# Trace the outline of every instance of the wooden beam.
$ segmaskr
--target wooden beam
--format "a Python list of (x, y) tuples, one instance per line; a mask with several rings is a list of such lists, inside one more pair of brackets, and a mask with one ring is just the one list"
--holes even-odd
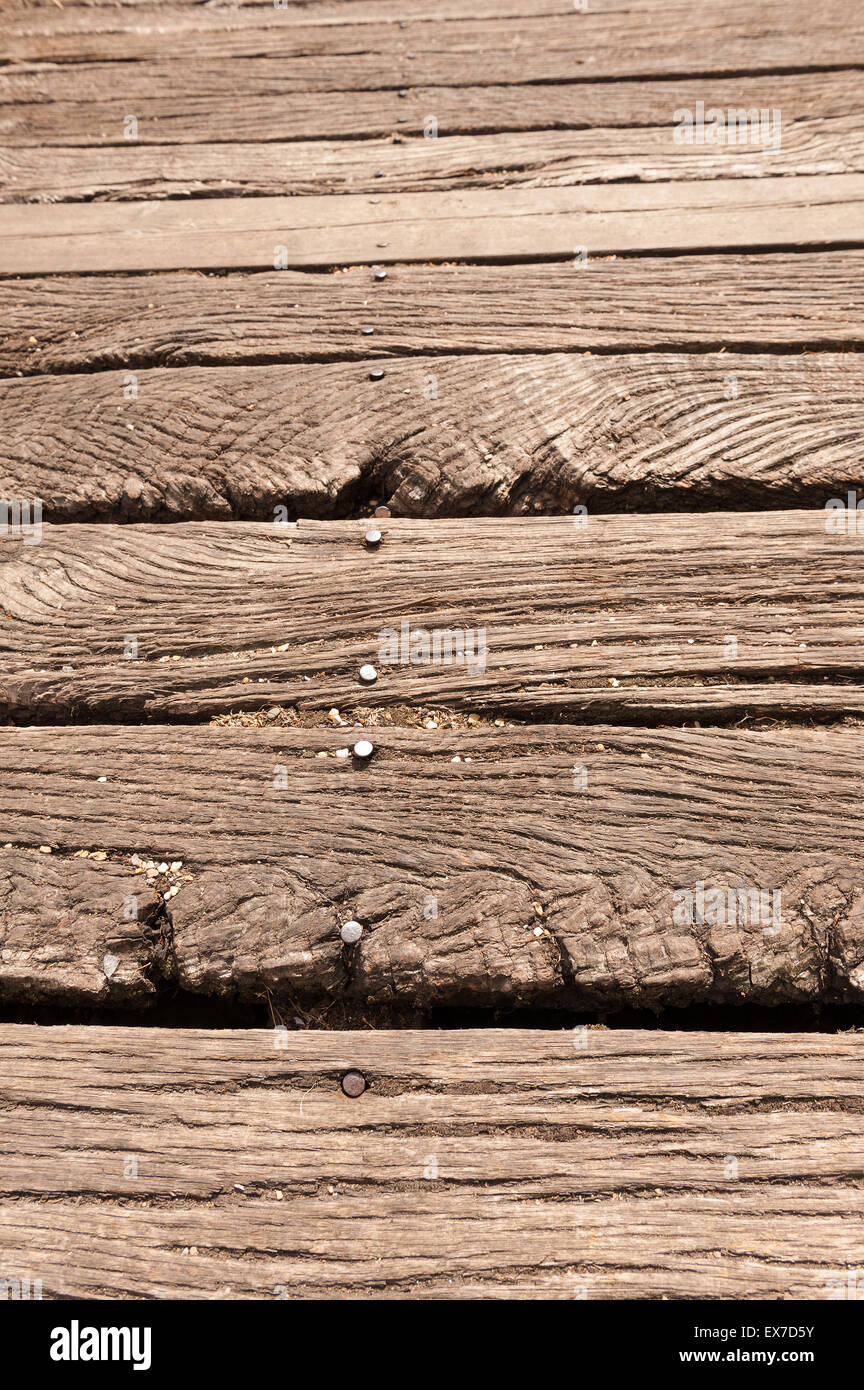
[(0, 280), (0, 316), (6, 328), (0, 346), (0, 372), (11, 375), (201, 364), (221, 365), (459, 353), (567, 351), (614, 348), (618, 351), (816, 346), (836, 348), (864, 343), (864, 251), (796, 255), (673, 257), (595, 260), (577, 277), (570, 265), (543, 263), (508, 266), (393, 266), (371, 296), (368, 270), (356, 266), (334, 277), (288, 270), (254, 274), (48, 277), (44, 279)]
[[(419, 356), (400, 361), (167, 369), (5, 379), (0, 384), (0, 499), (42, 499), (45, 521), (242, 519), (254, 520), (363, 513), (373, 499), (406, 516), (563, 512), (584, 504), (592, 511), (822, 505), (862, 483), (857, 443), (864, 429), (864, 357), (858, 354), (756, 355), (710, 354)], [(369, 275), (369, 300), (380, 291)]]
[[(383, 521), (384, 539), (375, 554), (363, 547), (368, 522), (303, 523), (293, 526), (220, 523), (156, 527), (46, 527), (37, 546), (10, 536), (0, 541), (1, 715), (21, 720), (200, 718), (290, 705), (301, 712), (356, 708), (447, 707), (476, 712), (603, 719), (738, 719), (750, 712), (797, 718), (864, 714), (864, 690), (860, 683), (864, 669), (864, 590), (859, 576), (864, 534), (836, 534), (833, 512), (590, 517), (492, 520)], [(412, 632), (485, 633), (483, 658), (412, 662), (403, 624)], [(369, 660), (381, 668), (375, 686), (362, 687), (356, 673)], [(398, 650), (384, 652), (389, 631)]]
[[(155, 145), (330, 140), (420, 137), (434, 115), (438, 137), (511, 131), (602, 130), (608, 145), (616, 131), (620, 139), (640, 139), (644, 126), (665, 129), (667, 156), (676, 110), (710, 108), (717, 102), (717, 78), (685, 78), (492, 86), (422, 87), (314, 94), (291, 90), (291, 66), (274, 69), (267, 59), (238, 60), (187, 73), (187, 65), (145, 64), (146, 82), (126, 65), (103, 64), (70, 69), (62, 65), (37, 69), (0, 68), (0, 141), (8, 147), (69, 146), (122, 146), (126, 159), (140, 146)], [(848, 121), (854, 131), (860, 121), (860, 71), (846, 70), (759, 75), (758, 109), (780, 110), (783, 142), (792, 133), (799, 149), (812, 121), (814, 130)], [(754, 77), (723, 77), (723, 109), (750, 110), (754, 102)], [(131, 96), (137, 123), (134, 145), (127, 138)]]
[[(71, 859), (85, 849), (97, 873), (118, 862), (160, 896), (168, 929), (162, 957), (148, 956), (152, 974), (201, 995), (356, 1000), (408, 1006), (549, 1004), (590, 1010), (713, 1003), (860, 1003), (864, 982), (861, 874), (864, 869), (864, 737), (859, 729), (762, 732), (542, 727), (406, 729), (375, 727), (373, 723), (337, 729), (140, 726), (134, 730), (105, 727), (0, 731), (0, 754), (7, 770), (0, 809), (11, 852)], [(378, 749), (367, 766), (337, 752), (370, 735)], [(365, 927), (357, 945), (343, 946), (340, 927), (350, 919)], [(0, 901), (0, 932), (15, 931), (17, 915)], [(56, 928), (43, 916), (39, 946), (50, 950)]]
[(32, 208), (20, 205), (0, 206), (0, 273), (9, 275), (179, 269), (315, 267), (397, 261), (500, 260), (573, 257), (580, 247), (589, 255), (630, 252), (798, 248), (864, 243), (864, 174), (840, 174), (789, 179), (739, 179), (524, 190), (517, 188), (381, 195), (377, 202), (365, 194), (276, 198), (100, 203)]
[[(0, 1141), (0, 1256), (6, 1277), (41, 1279), (43, 1297), (90, 1298), (659, 1298), (828, 1298), (845, 1296), (848, 1269), (864, 1261), (860, 1180), (862, 1040), (859, 1035), (670, 1033), (597, 1030), (319, 1033), (6, 1027), (0, 1028), (0, 1086), (5, 1106)], [(364, 1073), (368, 1087), (358, 1099), (346, 1098), (338, 1083), (349, 1067)]]
[(672, 181), (802, 176), (818, 167), (823, 173), (846, 174), (864, 172), (864, 117), (808, 120), (783, 128), (781, 148), (675, 145), (671, 125), (639, 130), (537, 131), (423, 139), (422, 134), (396, 144), (389, 140), (176, 144), (99, 148), (0, 148), (1, 201), (51, 203), (126, 198), (171, 198), (213, 194), (232, 195), (399, 193), (480, 188), (550, 188), (645, 179)]
[(487, 0), (476, 17), (452, 14), (443, 22), (430, 6), (406, 11), (402, 27), (391, 18), (369, 22), (328, 24), (285, 22), (283, 13), (273, 8), (158, 7), (154, 10), (98, 9), (82, 23), (79, 12), (54, 20), (28, 18), (7, 24), (3, 52), (9, 63), (139, 63), (163, 60), (168, 51), (177, 64), (242, 58), (290, 60), (297, 84), (322, 86), (337, 79), (342, 88), (426, 83), (537, 82), (660, 74), (735, 73), (859, 65), (864, 57), (864, 26), (857, 12), (841, 0), (820, 0), (792, 9), (782, 0), (730, 0), (721, 8), (657, 4), (553, 13), (534, 13), (522, 18), (498, 10), (490, 15)]

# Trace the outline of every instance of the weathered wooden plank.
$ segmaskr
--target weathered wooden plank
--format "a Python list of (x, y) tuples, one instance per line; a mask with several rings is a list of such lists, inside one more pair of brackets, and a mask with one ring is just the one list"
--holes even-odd
[(714, 7), (651, 6), (641, 10), (589, 10), (519, 17), (455, 16), (442, 23), (437, 15), (417, 19), (408, 11), (403, 27), (392, 22), (286, 24), (276, 7), (233, 10), (183, 7), (174, 14), (162, 7), (148, 11), (97, 10), (85, 28), (73, 18), (50, 24), (14, 21), (5, 27), (3, 54), (7, 61), (95, 62), (161, 60), (168, 49), (175, 60), (203, 61), (241, 57), (291, 59), (302, 82), (305, 68), (320, 82), (339, 67), (341, 86), (399, 86), (402, 79), (452, 84), (495, 81), (529, 82), (658, 74), (762, 72), (792, 68), (849, 67), (864, 62), (864, 21), (841, 0), (817, 0), (795, 10), (781, 0), (760, 0), (759, 5), (731, 0), (720, 11)]
[[(864, 534), (835, 535), (834, 513), (814, 512), (671, 515), (532, 519), (381, 522), (385, 537), (375, 554), (363, 548), (364, 522), (302, 523), (295, 526), (246, 524), (46, 527), (37, 546), (11, 536), (0, 541), (0, 715), (20, 720), (204, 718), (225, 712), (292, 706), (301, 711), (430, 705), (491, 713), (534, 712), (592, 719), (740, 718), (748, 712), (792, 716), (864, 714), (864, 686), (825, 683), (829, 677), (860, 681), (864, 662), (863, 589), (859, 574)], [(430, 650), (421, 662), (422, 633), (471, 634), (468, 659)], [(361, 687), (357, 672), (370, 659), (381, 669), (374, 688)]]
[[(234, 367), (204, 367), (4, 379), (0, 384), (0, 498), (42, 498), (45, 520), (126, 519), (132, 520), (239, 519), (357, 514), (374, 498), (404, 516), (560, 512), (585, 504), (593, 510), (824, 504), (861, 484), (860, 441), (864, 424), (864, 360), (858, 353), (787, 356), (732, 354), (549, 355), (416, 357), (406, 361)], [(380, 291), (370, 274), (369, 300)]]
[[(280, 0), (277, 7), (272, 0), (206, 0), (206, 8), (200, 0), (61, 0), (0, 0), (0, 13), (21, 16), (14, 26), (15, 34), (97, 33), (118, 27), (117, 16), (110, 12), (128, 6), (126, 24), (154, 23), (168, 32), (180, 29), (222, 28), (266, 23), (275, 8), (281, 25), (380, 23), (386, 21), (405, 24), (407, 15), (414, 20), (463, 18), (463, 0)], [(472, 15), (504, 18), (571, 13), (573, 0), (478, 0), (472, 7)], [(594, 9), (600, 13), (624, 9), (624, 0), (595, 0)], [(629, 0), (627, 9), (651, 11), (658, 8), (659, 0)]]
[[(861, 1264), (861, 1036), (672, 1034), (606, 1030), (316, 1033), (6, 1027), (0, 1028), (0, 1092), (4, 1101), (0, 1146), (0, 1250), (6, 1275), (42, 1279), (44, 1297), (310, 1298), (323, 1297), (836, 1298), (846, 1293), (847, 1269)], [(359, 1100), (343, 1096), (338, 1079), (349, 1066), (361, 1069), (369, 1084)]]
[[(0, 68), (0, 140), (8, 146), (98, 146), (122, 144), (128, 158), (130, 104), (135, 110), (137, 145), (189, 143), (322, 140), (420, 136), (434, 115), (439, 136), (533, 130), (616, 128), (638, 140), (640, 127), (663, 127), (669, 133), (676, 111), (715, 107), (718, 100), (717, 79), (680, 78), (500, 86), (418, 87), (353, 92), (349, 100), (340, 92), (299, 93), (291, 89), (291, 69), (273, 67), (265, 60), (240, 60), (187, 71), (187, 65), (146, 64), (147, 83), (123, 66), (99, 65), (97, 81), (91, 66), (71, 69), (78, 85), (70, 84), (70, 70), (61, 66), (22, 71)], [(756, 102), (770, 113), (780, 110), (782, 139), (793, 126), (799, 146), (806, 133), (797, 126), (815, 119), (832, 123), (860, 115), (860, 71), (840, 71), (760, 75), (756, 92), (753, 77), (724, 77), (722, 81), (723, 110), (750, 110)]]
[(864, 243), (864, 174), (841, 174), (791, 179), (724, 179), (528, 190), (510, 188), (381, 195), (377, 202), (362, 194), (277, 198), (232, 198), (42, 206), (37, 214), (28, 206), (0, 206), (0, 274), (208, 268), (314, 266), (420, 260), (498, 260), (572, 257), (576, 247), (591, 253), (832, 246)]
[(160, 913), (163, 900), (149, 887), (143, 888), (130, 865), (71, 858), (66, 860), (0, 847), (0, 998), (15, 1001), (138, 1005), (153, 998), (155, 986), (148, 972), (161, 953)]
[(804, 346), (837, 347), (864, 343), (864, 251), (795, 255), (628, 258), (590, 261), (578, 276), (569, 265), (541, 263), (512, 266), (393, 266), (371, 295), (368, 270), (356, 266), (332, 277), (288, 270), (224, 276), (183, 275), (58, 277), (0, 281), (0, 314), (5, 330), (0, 346), (0, 372), (15, 375), (128, 367), (243, 364), (447, 353), (528, 352), (610, 348), (620, 351)]
[[(138, 727), (132, 741), (127, 729), (93, 726), (80, 729), (0, 730), (3, 761), (2, 824), (19, 853), (45, 845), (62, 858), (97, 848), (131, 865), (133, 852), (146, 861), (136, 875), (162, 895), (172, 937), (163, 955), (163, 973), (190, 991), (213, 996), (339, 998), (416, 1006), (549, 1004), (590, 1009), (695, 1003), (856, 1002), (864, 990), (864, 810), (864, 735), (858, 730), (763, 732), (545, 727), (510, 729), (374, 729), (377, 751), (367, 766), (335, 754), (359, 735), (351, 730)], [(366, 929), (356, 946), (342, 946), (340, 927), (350, 918)], [(181, 864), (179, 881), (158, 870)]]
[(417, 135), (406, 141), (374, 140), (150, 145), (102, 148), (52, 147), (48, 156), (44, 148), (0, 148), (2, 202), (55, 202), (133, 198), (170, 198), (190, 195), (395, 193), (480, 188), (552, 188), (629, 180), (658, 181), (848, 174), (864, 170), (864, 114), (830, 119), (816, 118), (783, 127), (777, 149), (753, 145), (691, 146), (674, 143), (672, 124), (639, 130), (539, 131), (426, 139)]
[(538, 1299), (835, 1299), (855, 1296), (854, 1270), (861, 1266), (861, 1191), (849, 1185), (837, 1190), (812, 1181), (712, 1196), (611, 1196), (603, 1200), (523, 1201), (507, 1192), (490, 1196), (480, 1187), (431, 1195), (428, 1184), (384, 1195), (332, 1186), (321, 1195), (282, 1200), (237, 1197), (236, 1207), (172, 1204), (163, 1208), (104, 1203), (22, 1201), (0, 1207), (0, 1243), (7, 1268), (42, 1279), (44, 1289), (80, 1298), (377, 1299), (397, 1300)]

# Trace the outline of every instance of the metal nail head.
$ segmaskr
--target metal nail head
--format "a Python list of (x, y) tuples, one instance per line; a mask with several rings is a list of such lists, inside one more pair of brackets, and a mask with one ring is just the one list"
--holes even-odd
[(375, 381), (381, 380), (385, 375), (384, 369), (376, 368), (369, 371), (369, 379)]
[(371, 757), (374, 750), (373, 744), (367, 740), (360, 740), (353, 747), (353, 752), (355, 757), (361, 760), (366, 760)]
[(361, 683), (368, 685), (374, 684), (377, 679), (377, 672), (374, 666), (370, 665), (365, 665), (360, 668), (359, 676)]
[(382, 538), (382, 534), (380, 530), (376, 529), (370, 529), (365, 533), (364, 542), (367, 548), (371, 549), (375, 549), (380, 545)]
[(341, 1087), (344, 1094), (349, 1097), (356, 1098), (363, 1094), (366, 1088), (366, 1081), (362, 1074), (356, 1071), (349, 1071), (342, 1077)]
[(354, 920), (350, 920), (343, 925), (341, 929), (340, 935), (343, 942), (348, 945), (352, 945), (359, 941), (363, 931), (362, 925), (358, 922)]

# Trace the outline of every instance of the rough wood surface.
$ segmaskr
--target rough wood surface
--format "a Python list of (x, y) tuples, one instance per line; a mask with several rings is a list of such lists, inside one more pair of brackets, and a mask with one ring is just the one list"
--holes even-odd
[[(126, 67), (108, 64), (98, 68), (98, 88), (91, 68), (76, 69), (77, 85), (70, 89), (69, 70), (61, 66), (32, 70), (0, 69), (0, 141), (9, 146), (123, 146), (128, 154), (130, 143), (126, 136), (132, 84), (137, 145), (208, 144), (212, 142), (333, 140), (422, 135), (429, 116), (435, 116), (439, 136), (493, 133), (497, 131), (617, 129), (639, 139), (639, 127), (665, 127), (667, 145), (676, 110), (696, 110), (700, 100), (707, 110), (718, 102), (718, 78), (494, 86), (418, 87), (350, 93), (318, 92), (314, 97), (291, 89), (291, 67), (274, 67), (265, 60), (237, 61), (196, 70), (192, 76), (161, 65), (147, 65), (148, 87)], [(783, 139), (791, 127), (861, 117), (860, 74), (857, 70), (760, 75), (755, 93), (753, 76), (722, 78), (723, 109), (750, 110), (758, 97), (759, 109), (780, 110)]]
[(355, 266), (335, 276), (287, 270), (241, 275), (168, 274), (0, 280), (0, 372), (9, 375), (166, 365), (266, 363), (459, 352), (679, 349), (858, 345), (864, 341), (864, 251), (838, 251), (818, 254), (591, 260), (583, 273), (553, 262), (511, 266), (392, 266), (385, 282), (370, 283), (368, 269)]
[(147, 1001), (155, 991), (147, 969), (159, 953), (161, 898), (137, 877), (129, 865), (72, 858), (63, 860), (42, 854), (0, 848), (0, 999), (33, 1002), (62, 1002), (135, 1005)]
[(44, 520), (274, 519), (274, 515), (329, 517), (367, 511), (371, 498), (406, 516), (561, 512), (583, 504), (595, 510), (822, 504), (861, 485), (860, 442), (864, 425), (864, 359), (858, 354), (771, 355), (715, 354), (434, 356), (382, 363), (383, 379), (369, 379), (378, 362), (164, 369), (4, 379), (0, 384), (0, 498), (42, 498)]
[(849, 67), (864, 62), (864, 23), (857, 9), (842, 0), (818, 0), (794, 8), (780, 0), (731, 0), (723, 6), (659, 5), (500, 17), (488, 10), (470, 18), (452, 12), (444, 23), (433, 11), (416, 17), (408, 10), (402, 26), (390, 20), (352, 23), (349, 12), (339, 24), (288, 22), (275, 7), (225, 8), (194, 7), (97, 10), (82, 24), (77, 10), (69, 17), (14, 20), (5, 26), (4, 57), (18, 63), (159, 62), (169, 53), (176, 64), (242, 58), (289, 60), (298, 87), (382, 87), (418, 83), (534, 82), (660, 74), (768, 72), (792, 68)]
[(0, 147), (0, 202), (57, 202), (148, 198), (161, 199), (199, 195), (372, 194), (480, 188), (550, 188), (623, 181), (701, 180), (860, 173), (864, 168), (864, 115), (816, 119), (784, 124), (779, 149), (731, 145), (698, 147), (674, 143), (671, 116), (664, 125), (645, 129), (537, 130), (428, 139), (415, 132), (410, 139), (243, 143), (151, 144), (88, 148)]
[[(44, 1297), (223, 1298), (680, 1298), (827, 1299), (845, 1296), (848, 1270), (862, 1264), (862, 1038), (857, 1035), (712, 1034), (617, 1031), (518, 1031), (306, 1033), (7, 1027), (0, 1028), (0, 1259), (6, 1275), (42, 1279)], [(359, 1100), (343, 1096), (338, 1080), (349, 1067), (361, 1069), (369, 1085)]]
[(0, 205), (0, 273), (9, 275), (174, 269), (320, 267), (378, 262), (571, 258), (580, 247), (590, 253), (831, 247), (864, 243), (864, 174), (839, 174), (798, 178), (686, 180), (654, 184), (631, 183), (527, 190), (516, 187), (399, 194), (340, 194), (279, 198), (209, 198), (42, 206), (37, 217), (28, 205)]
[[(361, 541), (368, 522), (299, 523), (295, 526), (219, 523), (156, 527), (90, 526), (46, 527), (39, 546), (11, 537), (0, 540), (0, 714), (20, 720), (204, 718), (223, 712), (291, 705), (302, 711), (410, 705), (596, 718), (739, 718), (746, 713), (864, 715), (864, 686), (825, 683), (859, 679), (864, 665), (864, 592), (859, 574), (864, 534), (836, 535), (826, 512), (599, 517), (487, 520), (386, 521), (381, 549), (370, 554)], [(401, 624), (413, 631), (485, 633), (482, 661), (475, 640), (471, 663), (412, 664)], [(356, 672), (370, 659), (381, 671), (373, 688), (360, 687)], [(400, 648), (382, 665), (378, 652), (388, 629), (399, 635)]]
[[(160, 959), (163, 975), (190, 991), (212, 995), (328, 997), (416, 1005), (551, 1003), (589, 1009), (714, 1003), (859, 1002), (864, 992), (864, 811), (864, 735), (858, 730), (760, 732), (546, 727), (373, 731), (377, 751), (368, 767), (334, 755), (352, 740), (352, 730), (139, 727), (135, 730), (98, 727), (0, 731), (3, 762), (2, 825), (20, 854), (46, 844), (60, 859), (98, 850), (129, 866), (133, 856), (184, 868), (169, 897), (165, 876), (135, 874), (160, 892), (173, 937)], [(339, 927), (351, 918), (366, 928), (357, 946), (343, 947)]]

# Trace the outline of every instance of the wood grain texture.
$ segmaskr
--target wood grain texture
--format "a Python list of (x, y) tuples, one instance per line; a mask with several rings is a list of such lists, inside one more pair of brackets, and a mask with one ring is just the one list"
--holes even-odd
[[(5, 1272), (42, 1279), (44, 1297), (122, 1298), (678, 1298), (827, 1299), (845, 1296), (848, 1270), (863, 1260), (861, 1179), (861, 1036), (519, 1031), (304, 1033), (5, 1027), (0, 1029), (1, 1150), (0, 1254)], [(369, 1086), (357, 1101), (342, 1095), (338, 1080), (349, 1066), (363, 1070)]]
[(407, 516), (559, 512), (584, 504), (595, 510), (822, 504), (861, 484), (860, 442), (864, 425), (864, 359), (858, 353), (787, 356), (732, 354), (547, 355), (419, 357), (382, 363), (384, 379), (369, 379), (378, 362), (143, 370), (131, 379), (121, 370), (0, 381), (0, 498), (41, 498), (47, 521), (111, 520), (268, 519), (276, 515), (328, 517), (367, 511), (372, 498)]
[[(864, 893), (862, 889), (864, 738), (860, 730), (762, 732), (545, 727), (509, 729), (374, 730), (377, 751), (367, 767), (334, 756), (352, 738), (348, 730), (140, 727), (0, 730), (0, 751), (7, 771), (2, 794), (2, 824), (20, 854), (46, 844), (61, 859), (95, 848), (130, 866), (132, 855), (185, 866), (176, 894), (163, 893), (166, 879), (135, 874), (162, 894), (171, 936), (161, 973), (187, 990), (211, 996), (337, 998), (414, 1006), (554, 1004), (595, 1010), (698, 1003), (860, 1002), (864, 988)], [(339, 927), (351, 918), (366, 928), (357, 946), (343, 947)]]
[[(279, 73), (267, 60), (241, 60), (190, 73), (167, 64), (147, 64), (149, 87), (129, 73), (128, 66), (100, 65), (97, 91), (91, 65), (80, 68), (78, 86), (70, 87), (69, 70), (61, 66), (35, 69), (0, 68), (0, 141), (9, 146), (130, 146), (126, 125), (131, 95), (125, 83), (133, 83), (138, 145), (255, 141), (298, 141), (422, 135), (427, 118), (434, 114), (440, 136), (494, 133), (498, 131), (616, 129), (638, 135), (640, 127), (671, 127), (676, 110), (716, 105), (719, 78), (672, 78), (475, 86), (417, 86), (354, 92), (349, 101), (339, 92), (299, 93), (291, 89), (290, 68)], [(856, 69), (722, 78), (723, 109), (780, 108), (783, 128), (817, 119), (831, 121), (860, 115), (860, 80)]]
[(245, 58), (291, 60), (298, 85), (357, 87), (401, 86), (404, 80), (450, 84), (501, 81), (532, 82), (643, 75), (760, 72), (793, 68), (848, 67), (864, 62), (864, 25), (857, 10), (838, 0), (815, 0), (804, 8), (770, 0), (754, 4), (731, 0), (720, 11), (712, 6), (672, 5), (507, 17), (454, 15), (443, 24), (436, 14), (405, 15), (404, 28), (390, 20), (332, 24), (284, 23), (282, 12), (262, 6), (237, 10), (199, 6), (142, 10), (96, 10), (85, 25), (78, 21), (79, 11), (53, 21), (14, 20), (5, 26), (3, 55), (9, 62), (159, 62), (169, 53), (176, 62)]
[[(128, 7), (119, 27), (145, 22), (160, 25), (167, 33), (174, 29), (222, 28), (245, 24), (266, 24), (274, 7), (273, 0), (206, 0), (206, 8), (200, 0), (62, 0), (62, 11), (56, 0), (0, 0), (0, 12), (16, 18), (14, 33), (38, 35), (81, 32), (98, 33), (118, 27), (116, 10)], [(462, 18), (465, 10), (461, 0), (280, 0), (278, 16), (282, 25), (308, 27), (310, 23), (331, 25), (387, 22), (405, 24), (407, 14), (414, 20)], [(523, 18), (540, 15), (569, 14), (573, 0), (477, 0), (471, 11), (476, 17)], [(594, 0), (597, 12), (613, 12), (626, 8), (623, 0)], [(650, 12), (658, 8), (660, 0), (630, 0), (626, 9)]]
[[(860, 73), (856, 70), (762, 74), (758, 77), (691, 78), (444, 87), (420, 86), (353, 92), (349, 99), (341, 92), (297, 92), (291, 88), (292, 66), (243, 59), (196, 68), (192, 65), (145, 64), (146, 83), (128, 64), (78, 68), (0, 68), (0, 140), (5, 146), (120, 146), (129, 154), (126, 119), (133, 104), (137, 122), (136, 145), (209, 144), (216, 142), (290, 142), (422, 135), (428, 116), (435, 116), (440, 137), (508, 131), (598, 130), (642, 140), (641, 127), (672, 129), (675, 110), (709, 108), (722, 99), (724, 109), (779, 108), (784, 139), (788, 128), (861, 117)], [(798, 130), (799, 150), (807, 129)]]
[(357, 266), (332, 276), (287, 270), (228, 276), (180, 274), (0, 280), (0, 314), (5, 330), (0, 346), (0, 373), (25, 375), (126, 367), (242, 364), (434, 354), (614, 349), (618, 351), (813, 346), (836, 348), (864, 343), (864, 251), (840, 251), (818, 254), (590, 260), (583, 273), (553, 262), (510, 266), (392, 266), (385, 281), (371, 284), (368, 270)]
[(37, 213), (27, 205), (0, 205), (0, 273), (9, 275), (178, 269), (320, 267), (402, 261), (572, 259), (576, 247), (589, 253), (830, 247), (864, 243), (864, 174), (840, 174), (789, 179), (727, 179), (536, 189), (505, 188), (380, 195), (377, 202), (363, 193), (280, 198), (214, 198), (40, 206)]
[(162, 899), (133, 874), (132, 866), (73, 858), (62, 860), (41, 854), (0, 848), (0, 999), (16, 1001), (138, 1006), (154, 995), (154, 985), (147, 971), (159, 955), (161, 938), (158, 920)]
[(812, 119), (783, 126), (780, 149), (732, 145), (698, 147), (674, 143), (671, 115), (665, 126), (635, 130), (537, 131), (426, 138), (333, 141), (125, 145), (106, 148), (52, 147), (49, 156), (44, 148), (0, 147), (0, 201), (42, 203), (219, 195), (371, 194), (482, 188), (559, 188), (582, 184), (849, 174), (864, 171), (864, 115)]
[[(0, 715), (21, 720), (204, 718), (224, 712), (290, 705), (302, 711), (412, 705), (591, 719), (739, 719), (747, 713), (801, 716), (864, 714), (864, 590), (859, 576), (864, 534), (835, 535), (825, 512), (589, 517), (582, 528), (571, 518), (385, 522), (382, 548), (371, 554), (362, 543), (366, 522), (302, 523), (295, 526), (244, 524), (46, 527), (39, 546), (10, 537), (0, 540)], [(471, 659), (414, 663), (403, 623), (411, 631), (472, 633)], [(357, 672), (370, 659), (381, 671), (374, 688), (360, 687)], [(381, 653), (388, 630), (399, 636), (399, 651)]]

